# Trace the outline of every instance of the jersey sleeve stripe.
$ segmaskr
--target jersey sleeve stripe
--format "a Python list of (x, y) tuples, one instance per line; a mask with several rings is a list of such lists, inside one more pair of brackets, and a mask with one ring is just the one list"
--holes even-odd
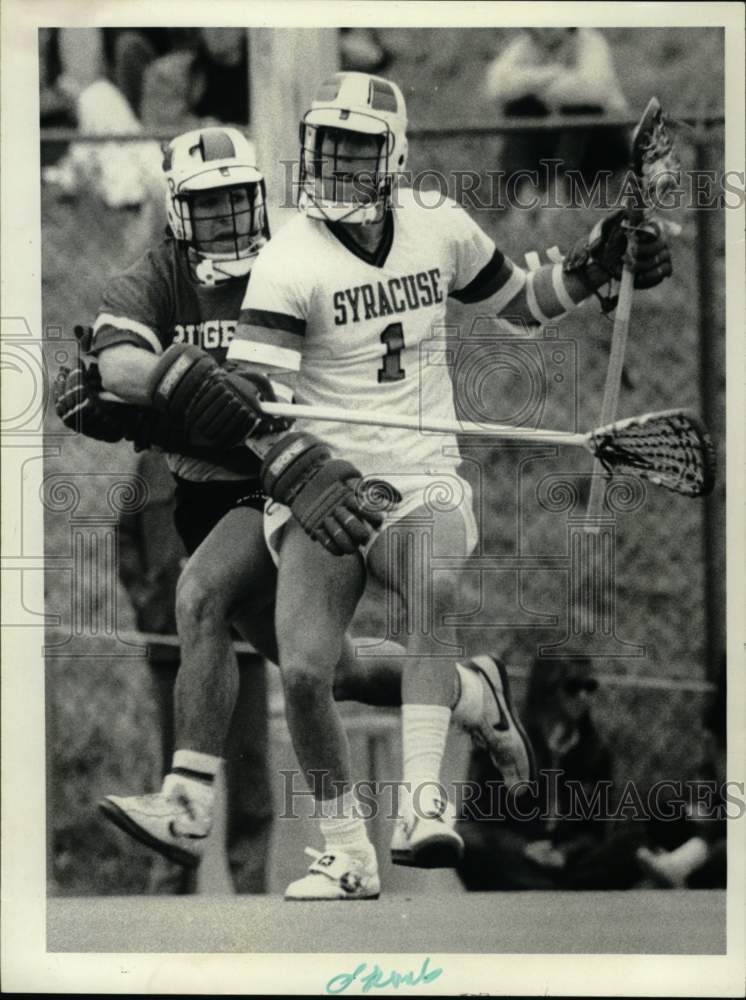
[(264, 343), (290, 350), (298, 350), (301, 345), (297, 335), (276, 328), (258, 327), (252, 324), (250, 330), (244, 338), (246, 327), (249, 323), (249, 311), (243, 311), (240, 316), (239, 325), (234, 339), (246, 339), (254, 343)]
[(502, 310), (509, 305), (524, 288), (527, 278), (526, 273), (522, 268), (516, 267), (509, 262), (512, 270), (508, 280), (504, 284), (496, 295), (491, 304), (499, 316)]
[(452, 291), (450, 295), (463, 303), (475, 303), (490, 297), (501, 289), (511, 276), (511, 268), (504, 266), (507, 264), (504, 254), (497, 248), (489, 261), (479, 272), (474, 279), (462, 289)]
[(110, 326), (117, 329), (130, 331), (140, 335), (144, 340), (148, 342), (151, 348), (157, 355), (163, 353), (163, 348), (156, 334), (144, 324), (127, 317), (117, 316), (107, 313), (99, 313), (94, 326), (93, 335), (95, 343), (99, 330), (105, 326)]
[(162, 349), (159, 344), (159, 349), (154, 352), (152, 342), (148, 339), (144, 338), (140, 333), (130, 330), (105, 325), (95, 335), (89, 353), (95, 355), (107, 348), (120, 344), (128, 343), (144, 349), (151, 353), (162, 354)]
[(272, 330), (277, 330), (298, 336), (305, 335), (306, 324), (305, 320), (284, 313), (250, 308), (241, 312), (239, 323), (244, 323)]
[(301, 362), (301, 353), (296, 350), (280, 347), (273, 343), (266, 343), (233, 338), (229, 345), (227, 355), (227, 360), (236, 360), (260, 364), (292, 371), (299, 371)]

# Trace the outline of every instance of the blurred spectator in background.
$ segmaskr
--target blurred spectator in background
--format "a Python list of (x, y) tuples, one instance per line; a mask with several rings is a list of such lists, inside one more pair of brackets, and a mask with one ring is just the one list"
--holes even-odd
[(59, 29), (39, 28), (40, 120), (41, 127), (73, 127), (77, 126), (76, 105), (78, 85), (64, 74), (60, 54)]
[(723, 656), (716, 688), (705, 709), (703, 724), (705, 732), (705, 751), (698, 779), (712, 783), (716, 790), (711, 802), (689, 812), (677, 839), (681, 842), (667, 849), (659, 844), (646, 844), (639, 847), (636, 857), (640, 869), (658, 885), (669, 888), (727, 888), (727, 841), (726, 820), (723, 814), (725, 802), (722, 796), (722, 788), (727, 778), (727, 697), (726, 660)]
[(149, 63), (145, 69), (143, 84), (142, 111), (143, 123), (149, 128), (166, 128), (178, 132), (217, 122), (245, 125), (249, 119), (249, 83), (247, 30), (243, 28), (203, 28), (195, 30), (188, 46), (179, 51), (171, 52)]
[[(48, 54), (53, 58), (56, 45), (60, 74), (57, 78), (56, 91), (62, 90), (69, 98), (72, 117), (82, 135), (116, 136), (141, 132), (141, 125), (128, 99), (111, 79), (115, 69), (106, 62), (102, 29), (61, 29), (47, 43)], [(67, 147), (56, 147), (65, 153), (61, 158), (53, 157), (42, 173), (44, 182), (58, 184), (64, 197), (73, 198), (87, 191), (95, 192), (109, 208), (137, 208), (146, 198), (150, 189), (160, 183), (160, 151), (157, 142), (125, 143), (103, 140), (99, 142), (73, 142)]]
[[(54, 87), (47, 86), (42, 106), (49, 117), (54, 108), (67, 109), (67, 124), (77, 124), (81, 134), (108, 136), (136, 135), (144, 130), (184, 131), (202, 124), (219, 122), (246, 124), (249, 118), (249, 87), (247, 29), (240, 28), (130, 29), (70, 29), (42, 40), (46, 47), (44, 65), (56, 73)], [(147, 201), (162, 198), (161, 153), (158, 141), (72, 143), (63, 159), (43, 174), (45, 180), (59, 185), (64, 195), (71, 198), (84, 191), (95, 191), (109, 208), (137, 208)], [(61, 48), (64, 34), (64, 58), (77, 69), (74, 77), (64, 74)]]
[[(551, 115), (619, 114), (626, 112), (627, 104), (617, 77), (610, 48), (601, 31), (593, 28), (527, 28), (518, 32), (487, 68), (484, 86), (484, 94), (498, 105), (502, 115), (539, 118)], [(558, 159), (562, 161), (561, 171), (579, 170), (588, 184), (598, 171), (622, 168), (627, 165), (630, 148), (628, 129), (600, 126), (582, 130), (554, 130), (511, 133), (505, 137), (502, 169), (508, 174), (521, 170), (539, 171), (540, 182), (543, 174), (539, 160)]]
[(108, 69), (108, 77), (126, 99), (135, 115), (141, 119), (144, 74), (147, 66), (157, 58), (166, 54), (189, 46), (194, 29), (152, 28), (125, 28), (103, 29), (104, 54)]
[[(479, 787), (479, 794), (464, 807), (465, 814), (458, 828), (465, 842), (465, 852), (459, 874), (466, 889), (474, 891), (572, 888), (572, 872), (582, 866), (598, 867), (592, 859), (602, 847), (606, 824), (597, 819), (566, 818), (572, 809), (568, 782), (580, 782), (588, 796), (595, 784), (612, 780), (612, 755), (598, 735), (591, 714), (591, 701), (597, 686), (589, 659), (580, 657), (571, 661), (537, 659), (531, 668), (523, 720), (535, 750), (538, 775), (538, 796), (528, 795), (518, 799), (515, 810), (507, 810), (505, 797), (489, 794), (501, 781), (486, 752), (473, 752), (468, 778)], [(602, 857), (598, 866), (601, 878), (605, 877), (606, 859)], [(521, 819), (518, 814), (535, 814), (535, 818)]]
[[(477, 796), (464, 803), (459, 829), (466, 846), (459, 876), (469, 891), (540, 889), (592, 890), (621, 890), (640, 886), (726, 888), (726, 823), (721, 789), (726, 779), (726, 700), (725, 663), (715, 692), (705, 711), (706, 752), (695, 781), (710, 783), (692, 796), (696, 809), (677, 790), (667, 799), (656, 796), (659, 814), (643, 821), (633, 820), (612, 824), (606, 819), (574, 813), (568, 783), (580, 782), (590, 803), (594, 784), (612, 781), (612, 756), (598, 735), (591, 714), (591, 699), (597, 687), (589, 659), (581, 658), (572, 661), (536, 660), (531, 670), (523, 719), (536, 753), (539, 795), (525, 794), (511, 810), (500, 793), (500, 777), (484, 752), (473, 752), (468, 777), (479, 788)], [(610, 794), (610, 809), (616, 804)]]
[(249, 102), (248, 31), (243, 28), (202, 28), (192, 72), (203, 80), (203, 90), (194, 110), (204, 125), (206, 119), (213, 119), (218, 122), (246, 125), (249, 121)]
[(373, 73), (381, 73), (391, 61), (391, 55), (382, 42), (379, 34), (374, 28), (340, 28), (340, 58), (342, 70)]
[[(216, 123), (247, 125), (250, 117), (248, 30), (244, 28), (126, 28), (108, 29), (41, 29), (40, 46), (42, 126), (77, 126), (82, 134), (110, 136), (137, 134), (144, 130), (178, 132)], [(136, 208), (162, 200), (159, 144), (155, 142), (105, 142), (72, 143), (70, 147), (41, 145), (46, 156), (44, 180), (59, 185), (64, 196), (73, 198), (83, 191), (95, 191), (109, 208)], [(391, 59), (374, 28), (344, 28), (340, 30), (340, 54), (343, 67), (368, 72), (381, 71)]]
[[(239, 693), (226, 749), (226, 776), (228, 807), (227, 850), (234, 887), (238, 893), (262, 893), (266, 892), (268, 858), (273, 817), (268, 758), (269, 747), (266, 666), (256, 654), (239, 653)], [(162, 455), (156, 451), (140, 452), (136, 472), (149, 487), (146, 506), (134, 514), (123, 515), (120, 522), (119, 575), (133, 605), (139, 631), (174, 636), (176, 632), (174, 594), (186, 553), (173, 525), (174, 483)], [(180, 661), (178, 646), (156, 642), (148, 644), (148, 658), (161, 728), (162, 774), (170, 769), (174, 748), (174, 684)], [(195, 891), (196, 872), (159, 857), (153, 864), (152, 891), (182, 894)]]

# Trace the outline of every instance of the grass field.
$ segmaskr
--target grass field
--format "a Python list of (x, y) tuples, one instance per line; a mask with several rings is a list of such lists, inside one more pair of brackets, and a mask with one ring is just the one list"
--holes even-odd
[[(53, 658), (48, 667), (50, 806), (56, 890), (69, 895), (144, 891), (148, 873), (124, 844), (95, 820), (91, 807), (98, 793), (127, 786), (133, 791), (152, 787), (157, 775), (157, 733), (143, 662), (117, 659), (110, 643), (89, 644), (90, 658)], [(603, 672), (702, 679), (704, 658), (702, 507), (650, 488), (640, 509), (617, 515), (615, 598), (618, 636), (645, 649), (642, 657), (604, 661)], [(631, 385), (623, 391), (620, 416), (678, 405), (698, 408), (695, 223), (691, 212), (675, 214), (684, 229), (674, 248), (675, 275), (662, 286), (636, 298), (628, 356)], [(42, 190), (44, 325), (60, 327), (68, 340), (76, 323), (93, 321), (104, 280), (136, 256), (142, 245), (141, 220), (136, 213), (108, 211), (87, 197), (73, 203), (59, 202), (51, 189)], [(550, 474), (582, 485), (590, 464), (584, 456), (550, 456), (528, 464), (517, 450), (493, 446), (467, 451), (470, 478), (481, 481), (482, 556), (556, 556), (565, 552), (568, 516), (536, 501), (540, 483)], [(488, 121), (492, 110), (478, 97), (481, 74), (500, 37), (499, 32), (413, 29), (381, 32), (394, 57), (389, 74), (403, 86), (413, 125), (425, 126)], [(652, 92), (676, 110), (694, 113), (723, 108), (722, 34), (718, 29), (614, 30), (609, 33), (631, 108), (641, 109)], [(566, 625), (566, 578), (559, 572), (541, 569), (466, 577), (464, 635), (470, 652), (492, 647), (518, 667), (527, 667), (540, 644), (558, 642)], [(659, 778), (687, 778), (701, 738), (698, 695), (628, 689), (600, 691), (597, 715), (602, 729), (617, 751), (619, 777), (646, 785)], [(567, 349), (566, 393), (549, 393), (542, 403), (542, 423), (562, 429), (588, 429), (597, 419), (607, 361), (610, 325), (591, 304), (564, 323), (559, 334)], [(478, 222), (518, 261), (526, 251), (558, 244), (565, 251), (598, 217), (598, 212), (543, 209), (530, 212), (480, 211)], [(67, 435), (55, 440), (60, 449), (45, 458), (46, 476), (74, 477), (81, 493), (81, 515), (100, 510), (100, 473), (127, 473), (133, 468), (131, 451)], [(499, 164), (499, 140), (414, 144), (411, 153), (411, 169), (489, 169)], [(522, 408), (525, 388), (507, 362), (486, 381), (483, 392), (496, 420), (508, 420)], [(46, 555), (64, 557), (70, 552), (70, 514), (49, 509), (46, 516)], [(69, 583), (63, 574), (49, 571), (46, 580), (46, 611), (70, 625)], [(720, 344), (724, 327), (723, 245), (718, 246), (711, 330)], [(479, 334), (479, 310), (453, 307), (448, 319), (463, 344)], [(360, 634), (383, 627), (378, 609), (365, 603), (357, 619)], [(120, 589), (117, 614), (120, 630), (133, 627), (132, 610)], [(52, 911), (73, 934), (75, 906), (57, 901)], [(101, 597), (89, 579), (82, 580), (82, 595), (94, 608)], [(60, 424), (50, 412), (46, 426), (50, 436), (59, 434)], [(102, 913), (101, 934), (120, 905)], [(548, 622), (547, 609), (559, 617)], [(503, 345), (508, 353), (521, 345)]]

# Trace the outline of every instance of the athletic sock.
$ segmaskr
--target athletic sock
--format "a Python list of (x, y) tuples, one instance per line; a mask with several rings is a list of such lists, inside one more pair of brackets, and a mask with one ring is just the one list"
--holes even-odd
[(451, 717), (451, 708), (439, 705), (403, 704), (402, 709), (403, 777), (412, 804), (417, 812), (430, 813), (442, 798), (439, 783), (440, 770)]
[(214, 782), (217, 771), (222, 762), (221, 758), (191, 750), (182, 750), (175, 751), (171, 770), (164, 779), (162, 791), (167, 797), (179, 787), (183, 788), (191, 801), (199, 805), (210, 814), (214, 800)]
[(350, 790), (333, 799), (319, 800), (316, 804), (321, 814), (320, 827), (327, 852), (334, 853), (341, 851), (365, 861), (375, 860), (375, 850), (368, 837), (364, 820), (360, 817), (354, 792)]
[(454, 723), (462, 727), (474, 726), (479, 720), (483, 711), (483, 687), (479, 676), (475, 671), (471, 670), (460, 664), (456, 664), (456, 671), (458, 692), (452, 710)]

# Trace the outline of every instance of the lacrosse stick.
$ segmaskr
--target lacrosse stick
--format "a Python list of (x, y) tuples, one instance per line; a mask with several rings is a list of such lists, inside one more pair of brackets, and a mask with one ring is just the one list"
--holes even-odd
[(403, 428), (425, 432), (450, 433), (580, 447), (589, 451), (599, 463), (606, 474), (621, 473), (633, 474), (682, 495), (694, 497), (710, 494), (715, 482), (715, 452), (708, 432), (698, 417), (688, 410), (673, 410), (651, 413), (611, 423), (584, 434), (492, 424), (485, 424), (389, 415), (380, 412), (265, 402), (261, 408), (270, 415), (365, 425)]
[[(385, 414), (375, 410), (350, 410), (333, 407), (319, 407), (280, 402), (262, 402), (262, 409), (266, 414), (297, 419), (312, 419), (321, 421), (407, 429), (423, 432), (448, 433), (547, 444), (581, 447), (589, 451), (609, 476), (615, 472), (633, 474), (681, 495), (696, 497), (710, 494), (715, 482), (715, 450), (708, 432), (701, 420), (692, 412), (685, 410), (668, 410), (625, 419), (583, 434), (488, 423), (477, 423)], [(106, 402), (121, 403), (125, 401), (105, 390), (99, 397)], [(265, 450), (256, 447), (263, 442), (250, 439), (245, 444), (258, 452)]]
[[(609, 424), (616, 417), (631, 312), (634, 277), (632, 268), (637, 242), (635, 229), (650, 219), (662, 195), (678, 182), (679, 163), (673, 148), (673, 141), (657, 98), (651, 98), (633, 135), (631, 167), (636, 184), (636, 190), (627, 200), (627, 222), (629, 233), (616, 310), (600, 418), (601, 425)], [(606, 485), (601, 463), (597, 460), (594, 464), (586, 516), (585, 530), (593, 533), (599, 531), (598, 518), (602, 511)]]

